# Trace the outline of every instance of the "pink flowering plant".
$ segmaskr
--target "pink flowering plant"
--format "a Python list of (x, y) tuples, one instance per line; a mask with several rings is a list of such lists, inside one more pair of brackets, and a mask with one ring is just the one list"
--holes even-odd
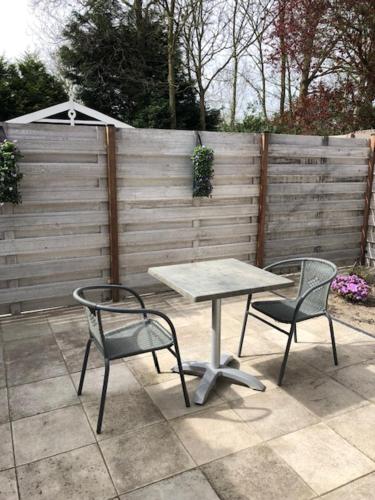
[(370, 291), (370, 287), (364, 279), (355, 274), (351, 274), (349, 275), (337, 275), (333, 282), (332, 281), (331, 289), (339, 295), (351, 302), (365, 302), (367, 299)]

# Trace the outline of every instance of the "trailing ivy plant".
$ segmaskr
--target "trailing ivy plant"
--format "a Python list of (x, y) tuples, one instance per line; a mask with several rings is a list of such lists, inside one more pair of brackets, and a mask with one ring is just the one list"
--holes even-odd
[(191, 158), (193, 163), (193, 197), (209, 197), (213, 189), (212, 180), (214, 173), (212, 166), (214, 157), (214, 153), (212, 149), (207, 147), (204, 145), (200, 145), (195, 147)]
[(8, 140), (4, 140), (3, 142), (0, 142), (0, 205), (1, 205), (7, 202), (17, 204), (21, 202), (21, 196), (19, 188), (19, 183), (22, 178), (22, 174), (18, 171), (17, 160), (21, 156), (14, 143)]

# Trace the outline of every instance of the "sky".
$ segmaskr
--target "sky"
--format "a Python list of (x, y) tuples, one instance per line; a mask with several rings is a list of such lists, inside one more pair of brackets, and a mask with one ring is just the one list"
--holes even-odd
[(36, 20), (33, 14), (30, 0), (0, 0), (1, 11), (0, 20), (0, 54), (11, 60), (21, 57), (27, 51), (33, 51), (37, 50), (39, 41), (36, 29)]

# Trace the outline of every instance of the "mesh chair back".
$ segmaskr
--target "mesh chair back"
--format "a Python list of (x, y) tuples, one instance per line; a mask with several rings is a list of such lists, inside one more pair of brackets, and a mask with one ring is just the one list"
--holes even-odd
[(102, 338), (101, 329), (98, 318), (98, 312), (90, 310), (90, 308), (85, 306), (84, 307), (86, 316), (88, 323), (89, 329), (91, 334), (98, 345), (100, 347), (104, 350), (103, 342)]
[(336, 274), (336, 266), (328, 261), (320, 260), (305, 259), (302, 263), (301, 272), (299, 292), (298, 293), (298, 298), (313, 287), (330, 280), (325, 284), (319, 287), (308, 295), (303, 302), (300, 310), (305, 313), (314, 315), (324, 311), (326, 308), (330, 285)]

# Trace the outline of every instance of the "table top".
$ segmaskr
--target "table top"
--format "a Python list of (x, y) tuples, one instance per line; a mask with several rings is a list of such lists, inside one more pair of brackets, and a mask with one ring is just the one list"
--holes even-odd
[(192, 301), (197, 302), (223, 298), (233, 296), (266, 291), (290, 286), (294, 283), (288, 279), (235, 259), (222, 259), (149, 268), (149, 274)]

